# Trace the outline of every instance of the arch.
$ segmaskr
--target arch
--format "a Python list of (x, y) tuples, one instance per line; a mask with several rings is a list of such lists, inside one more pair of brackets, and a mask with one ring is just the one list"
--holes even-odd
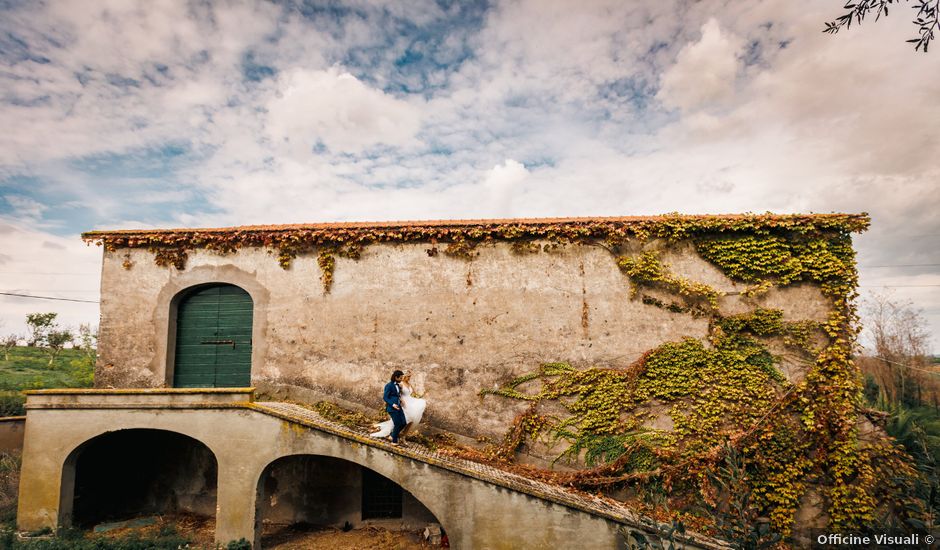
[[(255, 494), (255, 547), (261, 548), (263, 519), (290, 519), (289, 523), (341, 526), (347, 522), (355, 527), (367, 521), (382, 521), (381, 515), (362, 517), (367, 505), (365, 501), (369, 479), (384, 480), (386, 487), (393, 486), (401, 491), (398, 514), (387, 516), (387, 519), (400, 520), (403, 524), (422, 525), (432, 522), (443, 525), (440, 514), (435, 512), (416, 494), (398, 479), (394, 479), (359, 460), (318, 453), (294, 453), (278, 456), (267, 463), (258, 476)], [(309, 499), (311, 489), (318, 492), (318, 498)], [(300, 510), (291, 507), (298, 503), (308, 508)], [(311, 469), (319, 470), (311, 475)]]
[(158, 294), (153, 314), (155, 355), (151, 367), (156, 376), (163, 381), (163, 386), (172, 387), (174, 378), (177, 331), (177, 319), (179, 304), (190, 292), (206, 286), (225, 284), (236, 286), (247, 293), (253, 303), (253, 323), (251, 333), (251, 360), (250, 375), (252, 380), (261, 369), (267, 349), (267, 317), (266, 312), (270, 298), (269, 292), (257, 279), (255, 274), (241, 269), (230, 264), (209, 266), (197, 266), (182, 272), (173, 272), (171, 277)]
[(58, 518), (58, 526), (82, 525), (137, 513), (179, 511), (215, 518), (218, 477), (218, 460), (215, 453), (202, 441), (177, 431), (151, 428), (128, 428), (96, 434), (75, 447), (62, 462)]

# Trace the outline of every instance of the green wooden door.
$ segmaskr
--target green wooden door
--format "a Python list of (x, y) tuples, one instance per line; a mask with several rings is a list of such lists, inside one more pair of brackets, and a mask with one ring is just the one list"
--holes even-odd
[(252, 337), (253, 303), (249, 294), (240, 288), (232, 285), (215, 285), (198, 289), (184, 298), (178, 306), (176, 349), (174, 368), (174, 387), (246, 387), (250, 385)]

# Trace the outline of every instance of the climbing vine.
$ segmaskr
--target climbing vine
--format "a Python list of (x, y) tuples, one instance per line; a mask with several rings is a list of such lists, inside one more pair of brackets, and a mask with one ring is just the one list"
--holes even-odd
[(323, 285), (324, 291), (328, 293), (331, 290), (333, 281), (333, 273), (335, 266), (335, 251), (331, 249), (322, 249), (319, 254), (317, 261), (321, 271), (321, 280)]
[(618, 258), (617, 265), (636, 284), (631, 293), (636, 296), (638, 286), (643, 285), (663, 288), (688, 300), (685, 308), (699, 310), (696, 301), (703, 301), (713, 310), (718, 310), (718, 299), (723, 293), (705, 284), (693, 281), (674, 274), (661, 262), (658, 251), (650, 250), (637, 257), (622, 256)]
[[(819, 215), (787, 215), (689, 216), (672, 214), (657, 217), (460, 222), (377, 223), (268, 226), (250, 226), (216, 229), (142, 230), (96, 231), (84, 233), (82, 237), (86, 242), (104, 246), (107, 251), (141, 248), (151, 251), (157, 265), (184, 270), (191, 251), (198, 249), (210, 250), (220, 254), (232, 254), (245, 247), (264, 247), (274, 252), (281, 267), (289, 270), (294, 259), (303, 254), (318, 254), (323, 249), (355, 251), (348, 257), (357, 257), (364, 247), (379, 243), (407, 243), (430, 242), (429, 256), (437, 255), (437, 243), (444, 243), (444, 253), (452, 257), (468, 260), (473, 258), (477, 246), (501, 241), (512, 242), (514, 252), (549, 251), (557, 246), (573, 243), (600, 243), (614, 248), (630, 239), (646, 240), (658, 238), (676, 241), (693, 235), (729, 232), (776, 231), (804, 233), (863, 230), (868, 224), (868, 216), (839, 214)], [(325, 291), (333, 276), (322, 275)], [(541, 246), (532, 241), (546, 241)]]
[[(698, 226), (674, 222), (667, 231), (651, 232), (641, 243), (665, 237), (666, 247), (685, 239), (705, 258), (731, 279), (749, 286), (741, 293), (745, 302), (773, 288), (805, 283), (817, 284), (831, 304), (827, 320), (785, 320), (783, 310), (755, 307), (746, 314), (723, 315), (720, 306), (721, 291), (674, 274), (663, 261), (659, 245), (616, 257), (619, 268), (633, 283), (633, 296), (652, 306), (710, 319), (708, 338), (665, 342), (625, 369), (591, 368), (580, 370), (554, 363), (515, 379), (495, 390), (482, 392), (532, 402), (528, 413), (531, 441), (565, 444), (558, 459), (581, 460), (592, 469), (576, 479), (581, 486), (592, 487), (629, 483), (642, 487), (652, 477), (674, 490), (672, 494), (697, 496), (708, 509), (716, 495), (711, 480), (729, 445), (747, 465), (746, 481), (752, 504), (764, 512), (777, 532), (790, 535), (796, 512), (812, 478), (824, 489), (830, 528), (849, 530), (872, 526), (887, 501), (896, 518), (916, 517), (919, 511), (910, 498), (901, 503), (878, 497), (919, 476), (896, 445), (889, 441), (863, 442), (858, 437), (860, 385), (858, 372), (850, 357), (858, 319), (853, 304), (857, 279), (850, 234), (865, 227), (849, 224), (836, 228), (755, 227), (702, 232)], [(781, 359), (770, 352), (773, 341), (783, 342), (806, 368), (802, 379), (790, 382), (777, 367)], [(568, 414), (560, 419), (539, 414), (541, 403), (559, 402)], [(671, 302), (640, 292), (645, 288), (658, 290), (679, 299)], [(655, 428), (654, 417), (667, 416), (672, 427)], [(609, 239), (608, 244), (614, 252), (624, 242)], [(519, 447), (525, 439), (508, 442)]]

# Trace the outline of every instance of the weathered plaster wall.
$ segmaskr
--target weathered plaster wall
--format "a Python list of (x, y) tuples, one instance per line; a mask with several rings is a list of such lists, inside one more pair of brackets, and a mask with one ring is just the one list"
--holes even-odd
[[(360, 260), (337, 258), (332, 291), (325, 295), (315, 255), (301, 255), (285, 271), (267, 249), (247, 248), (226, 256), (202, 250), (191, 253), (186, 270), (155, 266), (151, 253), (137, 248), (105, 253), (102, 280), (101, 329), (96, 383), (103, 387), (148, 387), (165, 385), (172, 375), (175, 306), (173, 297), (192, 285), (225, 281), (245, 288), (255, 301), (252, 383), (263, 390), (299, 399), (336, 398), (379, 409), (381, 388), (394, 368), (411, 371), (417, 387), (429, 392), (428, 422), (468, 435), (501, 435), (525, 403), (491, 399), (481, 403), (476, 394), (482, 388), (492, 388), (547, 361), (569, 361), (578, 366), (626, 366), (661, 343), (686, 337), (705, 338), (708, 320), (670, 312), (631, 298), (629, 281), (619, 270), (612, 255), (600, 246), (572, 245), (549, 252), (516, 255), (506, 243), (478, 247), (479, 254), (471, 261), (427, 253), (428, 244), (379, 244), (366, 247)], [(818, 288), (806, 285), (772, 291), (761, 299), (763, 306), (783, 308), (787, 319), (825, 319), (826, 303)], [(663, 256), (674, 272), (730, 292), (741, 290), (689, 247), (672, 249)], [(749, 310), (738, 295), (722, 298), (722, 310), (729, 314)], [(800, 377), (797, 365), (783, 365), (789, 377)], [(134, 265), (128, 270), (121, 266), (126, 260)]]

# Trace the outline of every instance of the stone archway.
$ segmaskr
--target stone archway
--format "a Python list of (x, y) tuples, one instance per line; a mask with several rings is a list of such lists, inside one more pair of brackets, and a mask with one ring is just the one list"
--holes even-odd
[(104, 433), (87, 440), (73, 450), (63, 462), (58, 525), (84, 527), (107, 521), (121, 520), (140, 515), (175, 513), (186, 513), (215, 519), (216, 510), (218, 464), (215, 455), (204, 443), (180, 433), (166, 430), (133, 428)]
[(255, 517), (255, 547), (260, 548), (266, 525), (271, 530), (286, 529), (297, 525), (356, 528), (366, 525), (377, 525), (396, 530), (417, 531), (432, 523), (440, 525), (440, 520), (419, 498), (394, 481), (357, 462), (331, 456), (311, 454), (294, 454), (280, 457), (270, 462), (258, 478)]

